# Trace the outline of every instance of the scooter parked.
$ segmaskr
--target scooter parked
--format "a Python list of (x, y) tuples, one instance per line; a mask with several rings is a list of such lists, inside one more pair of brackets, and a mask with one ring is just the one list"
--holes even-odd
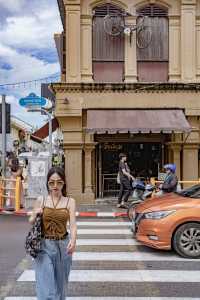
[(130, 204), (128, 208), (127, 213), (129, 220), (132, 221), (134, 217), (134, 215), (135, 207), (146, 199), (151, 197), (154, 190), (155, 190), (155, 186), (154, 186), (151, 184), (146, 184), (145, 186), (144, 182), (143, 182), (139, 180), (135, 180), (132, 184), (133, 190), (133, 197), (134, 199)]

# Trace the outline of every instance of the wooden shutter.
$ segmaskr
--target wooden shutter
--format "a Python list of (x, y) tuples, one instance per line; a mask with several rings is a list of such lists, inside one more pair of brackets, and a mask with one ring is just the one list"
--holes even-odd
[[(169, 49), (169, 35), (168, 31), (169, 27), (168, 20), (168, 12), (165, 8), (155, 5), (148, 5), (137, 11), (138, 15), (148, 16), (148, 20), (145, 20), (145, 25), (149, 26), (152, 33), (152, 37), (151, 42), (147, 48), (141, 49), (137, 48), (137, 62), (138, 80), (141, 82), (164, 82), (168, 81), (168, 71)], [(138, 16), (138, 23), (140, 19)]]
[(124, 34), (117, 36), (112, 36), (108, 34), (104, 31), (104, 18), (108, 12), (115, 15), (123, 11), (115, 6), (109, 4), (102, 6), (94, 8), (93, 16), (94, 14), (93, 21), (93, 67), (94, 81), (99, 82), (123, 82), (124, 64)]
[(151, 31), (152, 33), (152, 37), (151, 42), (147, 48), (141, 49), (137, 48), (137, 60), (140, 61), (168, 61), (169, 44), (168, 25), (168, 18), (164, 17), (149, 17), (145, 22)]
[(104, 21), (103, 17), (98, 17), (98, 16), (93, 18), (93, 61), (123, 61), (124, 59), (124, 35), (117, 36), (115, 37), (111, 36), (104, 31)]

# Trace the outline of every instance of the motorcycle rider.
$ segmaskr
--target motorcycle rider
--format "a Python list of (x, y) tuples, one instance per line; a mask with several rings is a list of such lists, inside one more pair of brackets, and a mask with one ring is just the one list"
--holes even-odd
[(175, 173), (176, 171), (176, 165), (171, 163), (169, 164), (164, 165), (164, 169), (166, 170), (166, 176), (163, 183), (159, 187), (162, 192), (162, 193), (166, 193), (175, 192), (177, 189), (178, 179)]

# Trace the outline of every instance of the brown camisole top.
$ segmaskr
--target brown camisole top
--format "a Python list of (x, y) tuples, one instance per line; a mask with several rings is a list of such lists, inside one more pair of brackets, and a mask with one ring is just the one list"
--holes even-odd
[(43, 206), (43, 216), (42, 218), (43, 222), (42, 231), (42, 235), (44, 238), (53, 239), (62, 239), (66, 237), (67, 233), (67, 224), (70, 218), (68, 207), (67, 209), (68, 203), (67, 204), (66, 208), (55, 208), (57, 207), (52, 208)]

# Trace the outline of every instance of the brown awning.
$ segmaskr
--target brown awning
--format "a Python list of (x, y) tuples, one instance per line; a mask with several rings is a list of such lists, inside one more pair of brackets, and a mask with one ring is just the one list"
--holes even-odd
[[(49, 123), (47, 123), (44, 125), (32, 134), (33, 138), (46, 139), (44, 138), (48, 137), (49, 133)], [(53, 119), (52, 120), (52, 132), (54, 132), (59, 126), (58, 122), (56, 118), (55, 118)]]
[(120, 133), (125, 133), (129, 132), (134, 133), (169, 133), (176, 132), (174, 133), (191, 132), (191, 127), (187, 121), (183, 112), (181, 109), (164, 110), (164, 109), (140, 109), (136, 110), (87, 110), (87, 127), (86, 131), (88, 132), (101, 134), (102, 133), (109, 133), (111, 134), (119, 132)]

